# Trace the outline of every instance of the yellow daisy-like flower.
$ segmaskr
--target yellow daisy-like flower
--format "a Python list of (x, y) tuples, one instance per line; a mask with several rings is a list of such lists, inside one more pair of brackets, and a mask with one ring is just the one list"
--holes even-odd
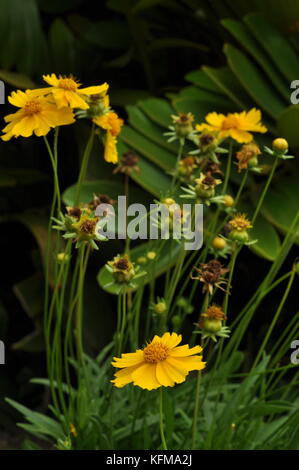
[(247, 112), (244, 111), (240, 113), (230, 113), (227, 115), (219, 114), (215, 112), (209, 113), (205, 118), (208, 123), (203, 123), (196, 126), (197, 131), (217, 131), (220, 139), (230, 137), (240, 143), (250, 143), (253, 139), (251, 132), (256, 132), (263, 133), (267, 132), (267, 128), (261, 123), (261, 111), (254, 108)]
[(50, 75), (43, 75), (43, 79), (52, 86), (38, 89), (33, 91), (37, 96), (44, 95), (51, 93), (58, 108), (69, 107), (71, 108), (88, 109), (90, 105), (86, 102), (86, 98), (90, 95), (95, 95), (106, 94), (109, 86), (107, 83), (97, 86), (92, 86), (84, 88), (80, 88), (80, 83), (72, 77), (64, 77), (60, 75), (58, 77), (53, 73)]
[(248, 230), (248, 229), (252, 228), (252, 226), (251, 222), (247, 219), (246, 214), (237, 214), (235, 217), (228, 222), (231, 227), (235, 230), (240, 231)]
[(119, 118), (117, 114), (113, 112), (109, 112), (96, 117), (92, 120), (95, 124), (107, 131), (105, 138), (105, 142), (104, 159), (108, 162), (113, 163), (117, 163), (118, 159), (117, 144), (117, 140), (116, 138), (120, 132), (123, 124), (123, 119)]
[(58, 110), (56, 105), (47, 98), (42, 96), (37, 97), (32, 91), (28, 90), (24, 92), (19, 90), (13, 93), (8, 97), (8, 101), (13, 105), (20, 108), (17, 112), (8, 115), (3, 119), (9, 124), (2, 130), (5, 134), (1, 136), (2, 140), (7, 141), (13, 137), (17, 137), (21, 136), (26, 137), (30, 137), (33, 133), (37, 136), (45, 136), (50, 130), (50, 129), (58, 126), (71, 124), (75, 121), (73, 113), (70, 108), (63, 108)]
[(202, 350), (201, 346), (196, 346), (190, 349), (188, 345), (178, 346), (182, 339), (181, 335), (167, 332), (162, 337), (156, 336), (153, 339), (143, 350), (139, 349), (134, 353), (122, 354), (121, 358), (114, 358), (113, 366), (122, 369), (115, 373), (115, 379), (112, 381), (116, 387), (120, 388), (130, 383), (148, 390), (156, 389), (162, 386), (168, 387), (172, 387), (177, 383), (181, 383), (185, 381), (189, 372), (193, 370), (200, 370), (204, 368), (206, 363), (202, 361), (202, 356), (197, 356)]

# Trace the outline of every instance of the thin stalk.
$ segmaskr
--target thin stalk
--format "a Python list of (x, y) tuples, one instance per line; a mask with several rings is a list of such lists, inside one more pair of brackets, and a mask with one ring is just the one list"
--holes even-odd
[(167, 446), (164, 433), (163, 414), (163, 387), (160, 387), (159, 400), (159, 417), (160, 433), (162, 444), (162, 448), (163, 450), (167, 450)]
[(80, 196), (81, 192), (82, 184), (85, 178), (88, 165), (89, 159), (93, 146), (94, 137), (95, 133), (95, 126), (93, 122), (90, 135), (86, 145), (82, 159), (82, 161), (78, 179), (76, 190), (75, 205), (77, 205), (80, 201)]

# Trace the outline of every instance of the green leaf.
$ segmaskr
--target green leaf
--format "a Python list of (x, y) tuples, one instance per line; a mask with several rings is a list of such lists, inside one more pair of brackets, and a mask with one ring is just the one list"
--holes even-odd
[(256, 37), (261, 45), (266, 51), (276, 65), (277, 69), (284, 75), (288, 82), (290, 82), (299, 77), (299, 71), (298, 56), (285, 37), (268, 21), (261, 15), (254, 13), (247, 15), (244, 19), (245, 23), (249, 26), (252, 32)]
[[(264, 217), (276, 227), (283, 233), (287, 233), (291, 225), (298, 210), (298, 199), (296, 200), (286, 196), (286, 194), (281, 191), (280, 192), (270, 189), (266, 196), (261, 210)], [(297, 244), (299, 241), (299, 237), (297, 237)], [(283, 187), (283, 181), (281, 181)], [(284, 183), (288, 185), (288, 182)]]
[(128, 126), (124, 126), (124, 127), (120, 136), (120, 140), (126, 143), (130, 148), (134, 148), (135, 150), (148, 158), (152, 162), (161, 168), (165, 170), (169, 170), (175, 166), (176, 158), (173, 154), (165, 150), (158, 145), (150, 141)]
[(17, 88), (24, 89), (31, 89), (36, 87), (35, 83), (28, 77), (26, 75), (5, 70), (0, 70), (0, 77), (4, 82)]
[(280, 135), (287, 139), (289, 143), (290, 147), (299, 147), (299, 135), (298, 131), (299, 125), (299, 105), (292, 105), (287, 108), (279, 115), (278, 120), (278, 130)]
[[(87, 203), (91, 201), (94, 193), (98, 193), (107, 195), (116, 201), (118, 196), (124, 194), (124, 186), (121, 182), (117, 182), (106, 180), (95, 180), (93, 181), (87, 181), (82, 184), (80, 196), (80, 201), (83, 203)], [(144, 191), (139, 188), (131, 187), (130, 190), (130, 203), (134, 203), (137, 202), (141, 203), (145, 203), (149, 202), (149, 198)], [(67, 206), (74, 206), (76, 198), (77, 185), (72, 185), (64, 191), (62, 198), (64, 202)]]
[(138, 103), (140, 107), (145, 113), (153, 121), (159, 125), (166, 128), (172, 123), (171, 116), (173, 113), (173, 109), (167, 101), (161, 99), (155, 98), (151, 98)]
[(224, 51), (227, 57), (228, 62), (232, 70), (238, 79), (243, 85), (248, 94), (253, 98), (258, 106), (266, 110), (268, 114), (274, 118), (276, 118), (285, 106), (283, 102), (268, 84), (259, 70), (244, 54), (234, 47), (228, 44), (225, 44)]
[[(181, 249), (180, 244), (173, 240), (160, 241), (160, 248), (157, 252), (157, 256), (154, 260), (150, 260), (144, 265), (140, 265), (140, 271), (146, 271), (147, 274), (137, 279), (134, 283), (137, 286), (133, 288), (125, 287), (125, 291), (134, 291), (143, 285), (147, 284), (151, 280), (161, 275), (174, 265), (177, 261), (178, 255)], [(105, 265), (100, 270), (97, 276), (98, 283), (104, 290), (112, 294), (118, 295), (120, 290), (121, 284), (115, 283), (112, 274), (107, 269)], [(137, 259), (142, 256), (146, 256), (147, 251), (153, 251), (153, 242), (151, 241), (138, 246), (138, 247), (132, 249), (130, 255), (131, 260), (137, 264), (138, 266)]]
[(69, 73), (69, 71), (73, 69), (74, 57), (74, 38), (72, 33), (66, 24), (62, 19), (58, 18), (53, 21), (51, 25), (49, 33), (49, 37), (53, 56), (55, 67), (61, 73)]
[(195, 70), (197, 71), (192, 71), (185, 75), (185, 79), (190, 82), (205, 90), (207, 90), (217, 94), (220, 96), (223, 96), (223, 92), (219, 86), (208, 77), (204, 70)]
[(278, 235), (276, 231), (269, 222), (262, 217), (258, 217), (255, 222), (253, 227), (250, 231), (250, 236), (252, 240), (258, 239), (258, 242), (250, 246), (250, 249), (258, 255), (270, 261), (274, 261), (279, 254), (280, 246), (280, 240)]
[(247, 108), (250, 104), (250, 101), (248, 95), (244, 90), (240, 83), (236, 77), (229, 68), (225, 67), (216, 69), (210, 68), (212, 67), (203, 66), (202, 69), (213, 82), (222, 90), (224, 94), (228, 96), (237, 107), (242, 110)]
[(206, 90), (202, 90), (197, 87), (191, 86), (183, 88), (178, 96), (180, 97), (192, 99), (199, 101), (205, 105), (210, 107), (210, 112), (217, 109), (218, 112), (222, 110), (228, 111), (235, 111), (235, 107), (231, 101), (231, 100), (225, 97)]
[(63, 438), (64, 434), (61, 425), (57, 422), (51, 418), (43, 414), (33, 411), (26, 407), (11, 399), (7, 398), (6, 397), (5, 401), (22, 414), (33, 426), (31, 426), (31, 432), (44, 435), (53, 438), (55, 443), (59, 439)]
[[(269, 79), (274, 85), (284, 99), (289, 103), (289, 87), (287, 82), (283, 80), (280, 74), (281, 66), (278, 70), (273, 64), (266, 53), (264, 52), (262, 48), (265, 42), (265, 37), (262, 38), (262, 43), (256, 41), (252, 35), (242, 23), (238, 21), (228, 19), (221, 22), (231, 33), (247, 50), (251, 54), (268, 76)], [(253, 28), (255, 32), (257, 28)]]
[(135, 106), (128, 106), (126, 107), (128, 114), (128, 121), (134, 128), (154, 142), (164, 148), (177, 154), (178, 150), (178, 143), (167, 143), (167, 137), (162, 134), (167, 130), (164, 128), (162, 128), (156, 124), (145, 115), (139, 107)]
[(130, 34), (126, 22), (118, 19), (112, 20), (104, 20), (94, 23), (91, 27), (86, 33), (84, 37), (86, 40), (95, 44), (101, 48), (109, 50), (112, 49), (119, 49), (123, 50), (128, 48), (130, 43)]
[(206, 52), (210, 49), (205, 45), (188, 40), (180, 38), (167, 38), (169, 37), (165, 38), (157, 39), (151, 42), (149, 49), (150, 51), (158, 49), (177, 48), (186, 48), (193, 49), (201, 51)]

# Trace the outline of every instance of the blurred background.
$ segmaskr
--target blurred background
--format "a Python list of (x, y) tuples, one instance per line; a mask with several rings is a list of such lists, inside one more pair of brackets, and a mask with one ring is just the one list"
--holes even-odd
[[(218, 0), (114, 0), (91, 2), (77, 0), (0, 0), (0, 79), (4, 81), (7, 95), (13, 90), (43, 86), (42, 73), (73, 74), (84, 86), (109, 82), (111, 105), (127, 123), (120, 140), (121, 150), (133, 149), (140, 155), (143, 170), (131, 184), (137, 198), (158, 196), (163, 183), (165, 168), (159, 166), (159, 153), (163, 147), (162, 136), (173, 112), (192, 111), (198, 121), (211, 111), (226, 112), (257, 107), (262, 110), (263, 116), (272, 137), (281, 134), (288, 139), (294, 153), (299, 145), (299, 108), (290, 104), (290, 82), (299, 78), (299, 3), (295, 0)], [(42, 320), (44, 279), (43, 272), (48, 212), (52, 196), (51, 168), (42, 140), (31, 138), (0, 142), (0, 236), (1, 258), (0, 283), (0, 339), (6, 343), (6, 366), (0, 366), (0, 448), (19, 446), (24, 436), (14, 428), (17, 416), (1, 399), (8, 395), (36, 409), (45, 409), (47, 405), (45, 390), (29, 383), (30, 378), (46, 375), (43, 347)], [(282, 234), (286, 231), (298, 201), (298, 163), (292, 160), (280, 174), (273, 192), (267, 200), (257, 229), (261, 241), (254, 253), (244, 255), (238, 272), (244, 281), (244, 292), (232, 302), (236, 310), (242, 305), (242, 295), (256, 286), (278, 251)], [(98, 269), (119, 250), (112, 242), (93, 257), (89, 272), (85, 334), (87, 347), (91, 354), (109, 340), (114, 328), (113, 308), (115, 300), (100, 290), (96, 280)], [(62, 131), (60, 139), (59, 172), (62, 189), (66, 189), (76, 181), (80, 156), (88, 133), (88, 123), (79, 122)], [(122, 175), (113, 175), (111, 166), (103, 161), (100, 146), (93, 149), (88, 175), (91, 180), (113, 181), (111, 197), (116, 197), (122, 184)], [(263, 332), (272, 306), (267, 305), (257, 326)], [(11, 105), (1, 105), (1, 118), (11, 111)], [(254, 350), (254, 334), (245, 346)], [(254, 198), (249, 198), (248, 204), (254, 204)], [(240, 181), (236, 172), (235, 185)], [(262, 184), (262, 179), (250, 184)]]

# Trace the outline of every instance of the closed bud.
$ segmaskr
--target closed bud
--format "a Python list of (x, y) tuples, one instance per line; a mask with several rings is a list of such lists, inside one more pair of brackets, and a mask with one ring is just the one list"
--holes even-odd
[(212, 247), (217, 250), (222, 250), (224, 249), (226, 245), (226, 241), (223, 238), (219, 237), (215, 237), (212, 242)]
[(272, 146), (273, 150), (279, 153), (283, 153), (287, 151), (289, 146), (287, 140), (283, 138), (277, 138), (272, 142)]

